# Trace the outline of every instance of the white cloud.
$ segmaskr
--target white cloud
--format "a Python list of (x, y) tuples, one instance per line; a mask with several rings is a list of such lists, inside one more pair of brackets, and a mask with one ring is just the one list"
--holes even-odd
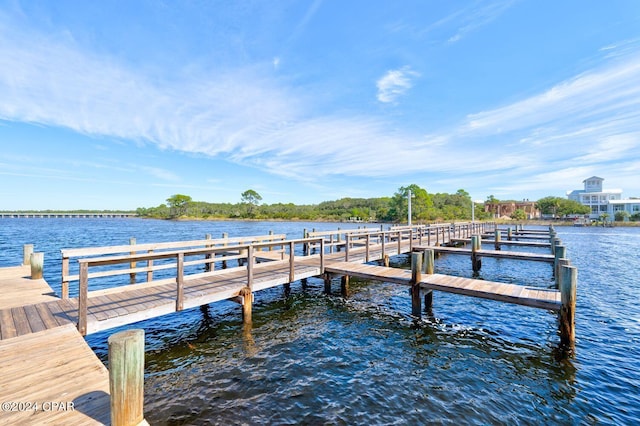
[(406, 93), (413, 85), (413, 79), (417, 78), (420, 74), (412, 70), (407, 66), (396, 70), (390, 70), (376, 82), (377, 90), (378, 88), (377, 98), (380, 102), (387, 103), (395, 102), (397, 98)]

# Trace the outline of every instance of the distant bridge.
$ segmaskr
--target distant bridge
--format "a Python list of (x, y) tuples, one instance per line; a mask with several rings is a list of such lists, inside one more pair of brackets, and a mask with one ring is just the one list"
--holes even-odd
[(0, 218), (128, 218), (137, 217), (137, 213), (102, 212), (87, 213), (77, 212), (0, 212)]

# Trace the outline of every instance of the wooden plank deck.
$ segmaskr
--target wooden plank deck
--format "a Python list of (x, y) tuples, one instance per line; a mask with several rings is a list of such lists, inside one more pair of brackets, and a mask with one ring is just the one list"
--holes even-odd
[(63, 326), (28, 334), (11, 339), (0, 341), (0, 401), (5, 402), (22, 402), (30, 404), (28, 410), (22, 410), (16, 405), (13, 410), (1, 410), (0, 415), (0, 424), (53, 424), (76, 425), (110, 424), (110, 408), (108, 371), (84, 340), (74, 325), (70, 323)]
[[(555, 260), (555, 256), (550, 254), (543, 254), (524, 252), (502, 251), (480, 249), (475, 252), (479, 255), (477, 256), (484, 257), (501, 258), (508, 259), (534, 261), (553, 263)], [(444, 247), (437, 247), (421, 246), (416, 248), (416, 250), (431, 249), (437, 252), (444, 253), (462, 255), (471, 255), (472, 250), (468, 248)]]
[[(480, 280), (437, 274), (428, 275), (423, 274), (420, 283), (421, 288), (427, 290), (435, 290), (516, 304), (532, 307), (557, 311), (561, 308), (560, 292), (556, 290)], [(326, 272), (344, 275), (355, 276), (368, 279), (393, 283), (410, 286), (411, 271), (364, 264), (356, 264), (349, 262), (335, 262), (325, 268)]]
[[(547, 242), (527, 241), (502, 240), (497, 244), (502, 245), (506, 245), (524, 247), (537, 247), (550, 248), (551, 244)], [(462, 243), (469, 244), (472, 240), (469, 238), (452, 238), (450, 242), (458, 243)], [(482, 239), (482, 243), (488, 245), (495, 246), (495, 240), (491, 239)]]
[(0, 268), (0, 307), (5, 308), (15, 307), (24, 305), (26, 300), (30, 303), (37, 303), (50, 301), (58, 299), (54, 292), (44, 279), (31, 280), (30, 275), (30, 267), (29, 265), (3, 268)]

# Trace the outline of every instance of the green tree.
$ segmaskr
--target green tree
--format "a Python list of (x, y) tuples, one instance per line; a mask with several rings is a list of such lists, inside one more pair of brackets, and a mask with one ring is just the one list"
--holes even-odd
[(424, 220), (428, 219), (429, 214), (429, 210), (433, 208), (433, 200), (426, 190), (415, 184), (412, 184), (404, 187), (400, 187), (391, 200), (390, 214), (397, 222), (403, 222), (408, 217), (408, 194), (411, 190), (412, 198), (412, 219), (419, 219)]
[(521, 209), (517, 209), (510, 215), (511, 219), (518, 220), (523, 220), (527, 219), (527, 216), (525, 211)]
[(192, 200), (191, 196), (180, 194), (174, 194), (166, 200), (168, 205), (171, 210), (171, 217), (178, 217), (184, 215), (186, 211), (188, 205)]
[(247, 216), (253, 217), (255, 209), (259, 204), (262, 199), (261, 195), (252, 189), (248, 189), (241, 194), (241, 202), (246, 205)]
[(621, 222), (625, 220), (625, 218), (631, 217), (630, 216), (630, 215), (627, 211), (621, 210), (623, 211), (619, 211), (615, 212), (614, 217), (615, 217), (615, 221)]

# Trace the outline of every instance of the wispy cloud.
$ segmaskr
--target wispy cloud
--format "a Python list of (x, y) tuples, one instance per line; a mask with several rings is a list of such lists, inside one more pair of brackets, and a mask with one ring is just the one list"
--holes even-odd
[(456, 33), (448, 39), (448, 43), (454, 43), (461, 40), (470, 33), (482, 27), (491, 23), (501, 15), (516, 2), (513, 0), (489, 2), (478, 2), (473, 6), (455, 13), (450, 17), (444, 19), (448, 20), (452, 20), (460, 24)]
[(413, 85), (413, 80), (421, 75), (410, 68), (410, 67), (406, 66), (399, 69), (387, 71), (376, 83), (377, 90), (377, 98), (380, 102), (387, 103), (395, 102), (398, 98), (407, 92)]
[[(624, 161), (628, 164), (638, 160), (640, 125), (640, 54), (625, 44), (625, 54), (605, 57), (591, 69), (537, 94), (500, 107), (471, 114), (457, 125), (442, 129), (428, 129), (428, 135), (400, 129), (379, 116), (361, 113), (317, 114), (313, 94), (267, 78), (259, 67), (229, 70), (211, 69), (207, 75), (186, 72), (168, 79), (153, 77), (116, 59), (84, 51), (67, 39), (41, 35), (11, 26), (0, 16), (0, 119), (66, 127), (85, 134), (102, 135), (156, 145), (162, 149), (206, 154), (300, 180), (313, 179), (334, 175), (374, 177), (437, 173), (445, 178), (454, 174), (499, 173), (508, 181), (526, 174), (544, 176), (551, 166), (572, 176), (588, 171), (596, 175), (598, 162)], [(408, 67), (389, 71), (377, 81), (378, 101), (385, 103), (394, 102), (411, 88), (419, 74)], [(180, 177), (167, 170), (149, 168), (144, 171), (173, 185)], [(512, 3), (507, 2), (500, 8), (485, 11), (485, 22)], [(576, 161), (582, 161), (584, 169), (576, 169)], [(520, 166), (525, 158), (527, 162), (526, 170)], [(530, 178), (531, 185), (540, 183)]]

